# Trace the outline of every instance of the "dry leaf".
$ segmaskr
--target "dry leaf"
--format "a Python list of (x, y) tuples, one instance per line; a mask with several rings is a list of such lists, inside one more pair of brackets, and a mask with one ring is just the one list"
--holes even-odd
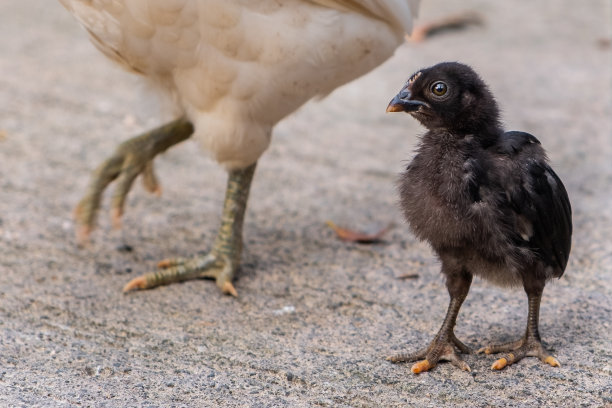
[(345, 228), (340, 227), (331, 221), (327, 221), (326, 224), (331, 228), (332, 228), (339, 238), (344, 241), (362, 243), (375, 243), (380, 241), (383, 235), (387, 232), (392, 228), (392, 224), (391, 224), (377, 232), (372, 234), (356, 231)]

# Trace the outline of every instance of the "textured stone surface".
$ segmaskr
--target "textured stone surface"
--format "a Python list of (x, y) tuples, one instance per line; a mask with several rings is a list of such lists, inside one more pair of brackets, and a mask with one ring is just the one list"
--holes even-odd
[[(76, 248), (71, 212), (87, 183), (89, 172), (121, 141), (164, 120), (135, 78), (117, 69), (94, 49), (73, 19), (54, 1), (21, 0), (0, 2), (0, 405), (5, 406), (327, 406), (341, 407), (406, 406), (600, 406), (612, 404), (610, 380), (612, 285), (612, 145), (610, 3), (602, 0), (579, 4), (573, 1), (463, 2), (423, 1), (422, 22), (461, 9), (477, 9), (486, 17), (486, 26), (441, 35), (419, 45), (406, 44), (382, 68), (302, 110), (278, 126), (272, 146), (259, 163), (246, 220), (244, 263), (236, 283), (239, 299), (221, 296), (212, 281), (194, 281), (125, 296), (120, 291), (125, 281), (154, 267), (156, 260), (173, 255), (189, 256), (207, 248), (218, 225), (225, 173), (188, 141), (156, 160), (164, 192), (161, 198), (147, 195), (139, 184), (130, 195), (122, 233), (111, 230), (107, 212), (102, 213), (91, 248)], [(444, 364), (419, 377), (410, 374), (410, 365), (391, 365), (383, 359), (388, 354), (424, 346), (440, 326), (449, 299), (431, 251), (408, 232), (397, 209), (394, 182), (423, 130), (406, 115), (384, 115), (386, 104), (413, 70), (444, 60), (458, 60), (475, 66), (498, 97), (508, 129), (530, 131), (542, 141), (573, 202), (575, 230), (572, 255), (565, 277), (546, 286), (540, 322), (544, 341), (563, 364), (556, 370), (529, 358), (500, 372), (490, 372), (491, 356), (466, 356), (472, 375)], [(457, 335), (474, 348), (491, 341), (510, 340), (523, 332), (527, 302), (522, 290), (504, 290), (476, 280), (458, 318)], [(383, 243), (370, 246), (341, 243), (324, 224), (328, 218), (343, 226), (371, 228), (397, 223)], [(396, 276), (416, 272), (418, 279), (398, 280)], [(134, 247), (132, 252), (118, 251), (123, 243)]]

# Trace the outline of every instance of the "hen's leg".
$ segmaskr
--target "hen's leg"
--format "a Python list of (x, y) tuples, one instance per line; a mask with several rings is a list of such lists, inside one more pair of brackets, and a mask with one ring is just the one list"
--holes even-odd
[(438, 333), (428, 347), (417, 352), (401, 354), (389, 357), (386, 359), (394, 363), (418, 361), (411, 367), (411, 371), (416, 374), (430, 369), (436, 366), (439, 361), (449, 361), (454, 365), (459, 368), (466, 371), (470, 371), (470, 367), (459, 357), (458, 352), (469, 354), (471, 350), (455, 337), (454, 331), (453, 331), (460, 308), (468, 293), (472, 279), (472, 275), (466, 271), (461, 270), (455, 272), (447, 273), (447, 287), (451, 298), (445, 319)]
[(200, 278), (215, 278), (218, 286), (224, 293), (237, 296), (232, 280), (240, 262), (242, 247), (242, 229), (249, 191), (256, 164), (254, 164), (244, 169), (230, 172), (228, 181), (221, 225), (212, 250), (206, 255), (188, 259), (171, 259), (160, 262), (158, 271), (135, 278), (124, 287), (124, 292), (136, 289), (146, 289), (181, 281)]
[(519, 340), (503, 344), (492, 345), (479, 349), (477, 353), (495, 354), (493, 353), (508, 352), (505, 356), (495, 361), (491, 368), (497, 370), (501, 370), (506, 366), (514, 363), (528, 356), (538, 357), (542, 361), (554, 367), (560, 366), (559, 362), (545, 350), (541, 343), (538, 326), (539, 326), (539, 309), (544, 285), (544, 281), (531, 285), (526, 284), (525, 288), (528, 298), (528, 316), (527, 327), (524, 336)]
[(144, 187), (149, 191), (159, 193), (160, 189), (153, 170), (153, 160), (156, 155), (163, 152), (172, 146), (189, 138), (193, 132), (193, 126), (185, 117), (174, 121), (128, 140), (119, 145), (112, 156), (103, 162), (95, 171), (85, 194), (77, 206), (75, 212), (77, 227), (77, 237), (80, 242), (86, 242), (91, 231), (94, 227), (103, 192), (110, 183), (116, 179), (116, 188), (112, 196), (111, 211), (114, 226), (119, 226), (126, 197), (137, 175), (142, 174)]

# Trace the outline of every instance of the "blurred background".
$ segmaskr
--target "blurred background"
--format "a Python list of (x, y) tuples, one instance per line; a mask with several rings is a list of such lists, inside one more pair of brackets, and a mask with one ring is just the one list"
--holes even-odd
[[(0, 402), (10, 405), (72, 405), (105, 402), (108, 406), (222, 404), (244, 406), (402, 406), (409, 402), (451, 407), (468, 400), (475, 406), (558, 406), (569, 400), (588, 406), (610, 405), (610, 313), (612, 309), (612, 45), (612, 6), (609, 0), (514, 2), (422, 0), (417, 26), (469, 11), (476, 12), (482, 23), (437, 33), (419, 42), (407, 41), (389, 61), (371, 73), (302, 108), (275, 128), (272, 145), (260, 160), (245, 224), (245, 256), (237, 284), (239, 300), (220, 297), (212, 282), (192, 282), (122, 297), (120, 290), (127, 279), (150, 270), (158, 259), (171, 255), (189, 255), (208, 248), (216, 228), (225, 184), (225, 173), (190, 140), (156, 159), (164, 194), (160, 199), (149, 195), (138, 184), (128, 199), (123, 231), (112, 231), (107, 213), (102, 211), (92, 247), (77, 249), (71, 214), (95, 166), (110, 154), (116, 144), (169, 118), (137, 78), (118, 69), (91, 45), (85, 32), (57, 1), (0, 2), (0, 390)], [(539, 138), (568, 190), (574, 213), (573, 247), (565, 277), (546, 287), (540, 323), (543, 338), (563, 365), (556, 371), (530, 358), (500, 373), (491, 373), (487, 357), (467, 357), (476, 375), (467, 375), (443, 364), (427, 375), (412, 377), (408, 365), (391, 366), (384, 361), (385, 354), (424, 345), (437, 329), (447, 305), (447, 295), (435, 259), (427, 246), (413, 239), (396, 206), (395, 178), (411, 157), (422, 127), (407, 115), (385, 115), (386, 105), (412, 72), (441, 61), (461, 61), (477, 69), (498, 99), (506, 129), (527, 131)], [(477, 280), (459, 317), (457, 333), (474, 347), (521, 331), (527, 305), (522, 290), (507, 291)], [(374, 229), (394, 222), (396, 226), (380, 245), (364, 246), (340, 242), (325, 225), (326, 219), (351, 228)], [(414, 281), (395, 279), (406, 272), (419, 275)], [(135, 248), (131, 253), (117, 250), (124, 243)]]

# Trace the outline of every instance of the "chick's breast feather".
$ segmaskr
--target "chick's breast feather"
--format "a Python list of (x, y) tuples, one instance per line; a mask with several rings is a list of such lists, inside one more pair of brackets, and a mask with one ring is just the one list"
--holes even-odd
[(94, 44), (107, 56), (127, 69), (140, 74), (165, 92), (194, 125), (194, 136), (217, 161), (229, 170), (245, 167), (255, 162), (269, 145), (272, 127), (279, 121), (313, 97), (326, 95), (338, 87), (366, 73), (386, 60), (402, 42), (405, 32), (409, 32), (419, 0), (73, 0), (59, 0), (87, 30)]

